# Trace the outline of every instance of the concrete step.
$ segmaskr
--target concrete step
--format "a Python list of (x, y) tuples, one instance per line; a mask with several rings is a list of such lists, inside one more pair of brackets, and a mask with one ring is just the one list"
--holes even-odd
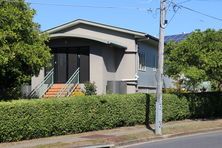
[[(65, 87), (65, 84), (52, 84), (54, 85), (50, 88), (49, 89), (45, 94), (43, 97), (45, 98), (49, 98), (56, 97), (59, 92)], [(67, 92), (64, 92), (60, 95), (63, 97), (67, 95)]]
[(65, 87), (65, 84), (59, 85), (54, 84), (51, 88), (56, 89), (60, 89)]
[(42, 97), (45, 98), (55, 98), (57, 96), (53, 95), (46, 95), (46, 94)]
[[(60, 92), (58, 91), (47, 91), (46, 94), (52, 95), (56, 95)], [(66, 92), (62, 92), (63, 95), (64, 93), (64, 95), (68, 93)]]
[(62, 90), (63, 89), (55, 88), (51, 88), (47, 91), (50, 92), (58, 92)]
[[(65, 84), (53, 84), (53, 86), (47, 91), (43, 97), (45, 98), (56, 97), (61, 90), (65, 87)], [(81, 92), (81, 87), (78, 85), (77, 85), (74, 91), (77, 92)], [(59, 96), (63, 97), (67, 96), (68, 93), (65, 89), (65, 92), (64, 92)]]

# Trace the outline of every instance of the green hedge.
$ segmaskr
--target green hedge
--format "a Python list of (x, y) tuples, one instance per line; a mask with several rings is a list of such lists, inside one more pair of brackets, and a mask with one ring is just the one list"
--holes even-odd
[[(115, 95), (93, 96), (86, 96), (71, 98), (67, 98), (47, 100), (42, 99), (38, 100), (20, 100), (9, 102), (0, 102), (0, 142), (13, 141), (58, 135), (77, 133), (88, 131), (113, 128), (123, 126), (128, 126), (137, 124), (154, 123), (155, 105), (155, 100), (154, 96), (146, 94), (133, 94), (131, 95)], [(181, 95), (179, 96), (171, 94), (165, 94), (163, 97), (163, 121), (178, 120), (193, 117), (204, 117), (207, 109), (208, 116), (221, 116), (221, 101), (222, 103), (221, 93), (217, 93), (216, 98), (212, 96), (189, 94)], [(210, 99), (204, 103), (212, 105), (205, 105), (203, 108), (200, 102), (211, 96), (212, 100)], [(212, 108), (210, 112), (206, 107)], [(199, 111), (203, 109), (205, 110), (203, 112)], [(212, 107), (213, 104), (217, 106)], [(219, 99), (220, 103), (217, 103)]]
[(42, 99), (36, 100), (20, 100), (9, 102), (0, 102), (0, 142), (11, 141), (16, 141), (26, 139), (30, 139), (39, 137), (43, 137), (55, 135), (60, 135), (83, 132), (88, 131), (94, 130), (105, 129), (127, 125), (132, 125), (144, 123), (145, 119), (146, 99), (146, 94), (137, 94), (135, 95), (118, 95), (96, 96), (87, 96), (72, 98), (67, 98), (47, 100)]
[(222, 117), (222, 92), (204, 92), (202, 93), (191, 93), (177, 94), (178, 98), (184, 98), (187, 100), (189, 107), (189, 118), (213, 118)]

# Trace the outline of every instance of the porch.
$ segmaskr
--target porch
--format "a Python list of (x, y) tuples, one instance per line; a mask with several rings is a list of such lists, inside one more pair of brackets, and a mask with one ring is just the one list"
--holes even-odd
[(95, 82), (99, 92), (99, 94), (106, 92), (106, 86), (108, 80), (116, 80), (118, 73), (120, 64), (123, 58), (124, 52), (125, 51), (123, 47), (119, 45), (115, 45), (107, 41), (106, 43), (88, 39), (84, 38), (68, 37), (63, 37), (59, 38), (57, 37), (51, 39), (49, 43), (53, 57), (51, 63), (52, 66), (43, 70), (37, 78), (36, 76), (38, 82), (41, 78), (41, 83), (31, 87), (33, 88), (30, 97), (36, 96), (37, 97), (58, 97), (62, 96), (64, 97), (72, 95), (72, 92), (76, 89), (78, 85), (87, 82)]

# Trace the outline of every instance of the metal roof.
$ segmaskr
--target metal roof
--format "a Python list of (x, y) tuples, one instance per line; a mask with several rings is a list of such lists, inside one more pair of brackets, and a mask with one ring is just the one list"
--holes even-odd
[(187, 38), (188, 35), (190, 35), (190, 33), (184, 33), (180, 34), (167, 36), (165, 36), (165, 43), (167, 43), (171, 41), (179, 42)]

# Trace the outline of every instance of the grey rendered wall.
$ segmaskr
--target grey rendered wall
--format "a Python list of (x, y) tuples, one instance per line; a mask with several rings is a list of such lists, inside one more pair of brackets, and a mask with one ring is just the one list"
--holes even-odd
[[(90, 71), (91, 69), (90, 80), (95, 82), (100, 85), (100, 89), (98, 89), (98, 93), (100, 94), (104, 94), (106, 93), (106, 89), (107, 81), (121, 81), (124, 79), (128, 79), (132, 78), (128, 76), (131, 71), (133, 76), (134, 75), (135, 75), (133, 64), (129, 64), (132, 62), (125, 62), (130, 58), (128, 53), (127, 55), (124, 50), (118, 48), (110, 47), (103, 45), (99, 45), (91, 47), (91, 52), (90, 59), (91, 63), (90, 64), (91, 66)], [(132, 89), (132, 86), (127, 86), (127, 93), (135, 93), (136, 89), (137, 88)]]
[(31, 79), (31, 90), (35, 89), (37, 86), (38, 85), (43, 81), (44, 77), (44, 67), (42, 70), (41, 69), (38, 75), (39, 76), (33, 76)]
[[(106, 49), (110, 49), (111, 48), (106, 46), (106, 47), (99, 45), (98, 47), (98, 44), (90, 47), (90, 51), (91, 49), (92, 53), (90, 56), (90, 79), (91, 81), (95, 81), (99, 85), (98, 89), (99, 93), (105, 93), (105, 88), (104, 83), (106, 83), (106, 80), (114, 79), (115, 77), (115, 80), (130, 79), (134, 79), (137, 72), (136, 65), (136, 45), (135, 40), (133, 35), (128, 34), (101, 28), (87, 25), (83, 24), (80, 24), (62, 31), (57, 32), (59, 33), (68, 34), (74, 34), (89, 35), (89, 36), (98, 38), (113, 42), (113, 43), (117, 43), (123, 46), (127, 47), (122, 57), (117, 57), (123, 54), (121, 53), (112, 53), (114, 52)], [(121, 61), (118, 66), (114, 75), (112, 71), (112, 69), (111, 72), (104, 66), (108, 66), (107, 65), (112, 67), (114, 61), (110, 60), (112, 59), (115, 60), (115, 58), (121, 58)], [(136, 92), (136, 88), (135, 86), (132, 90), (130, 86), (128, 93), (134, 93)], [(98, 70), (93, 70), (93, 66), (98, 68)], [(102, 58), (101, 60), (101, 57), (109, 57), (111, 58)], [(101, 64), (103, 68), (103, 69), (100, 68)], [(113, 49), (117, 51), (120, 49)], [(111, 62), (106, 62), (106, 61), (110, 61)]]
[[(128, 79), (133, 78), (129, 75), (135, 75), (135, 68), (132, 62), (135, 64), (135, 55), (130, 54), (126, 54), (124, 49), (114, 48), (102, 43), (85, 39), (75, 38), (62, 38), (60, 39), (55, 39), (50, 42), (49, 46), (52, 47), (72, 47), (85, 46), (89, 46), (90, 50), (90, 81), (95, 83), (97, 87), (97, 93), (100, 94), (104, 94), (106, 93), (106, 89), (107, 81), (110, 81), (115, 80), (119, 81), (123, 79)], [(135, 92), (135, 88), (134, 90), (130, 87), (129, 91), (127, 92)], [(129, 61), (131, 62), (126, 62)]]
[(72, 34), (89, 35), (89, 36), (102, 39), (114, 42), (127, 47), (127, 51), (135, 51), (135, 46), (134, 37), (135, 36), (124, 33), (122, 33), (115, 31), (110, 30), (98, 27), (88, 25), (84, 24), (80, 24), (73, 27), (68, 28), (65, 30), (59, 31), (58, 33)]

